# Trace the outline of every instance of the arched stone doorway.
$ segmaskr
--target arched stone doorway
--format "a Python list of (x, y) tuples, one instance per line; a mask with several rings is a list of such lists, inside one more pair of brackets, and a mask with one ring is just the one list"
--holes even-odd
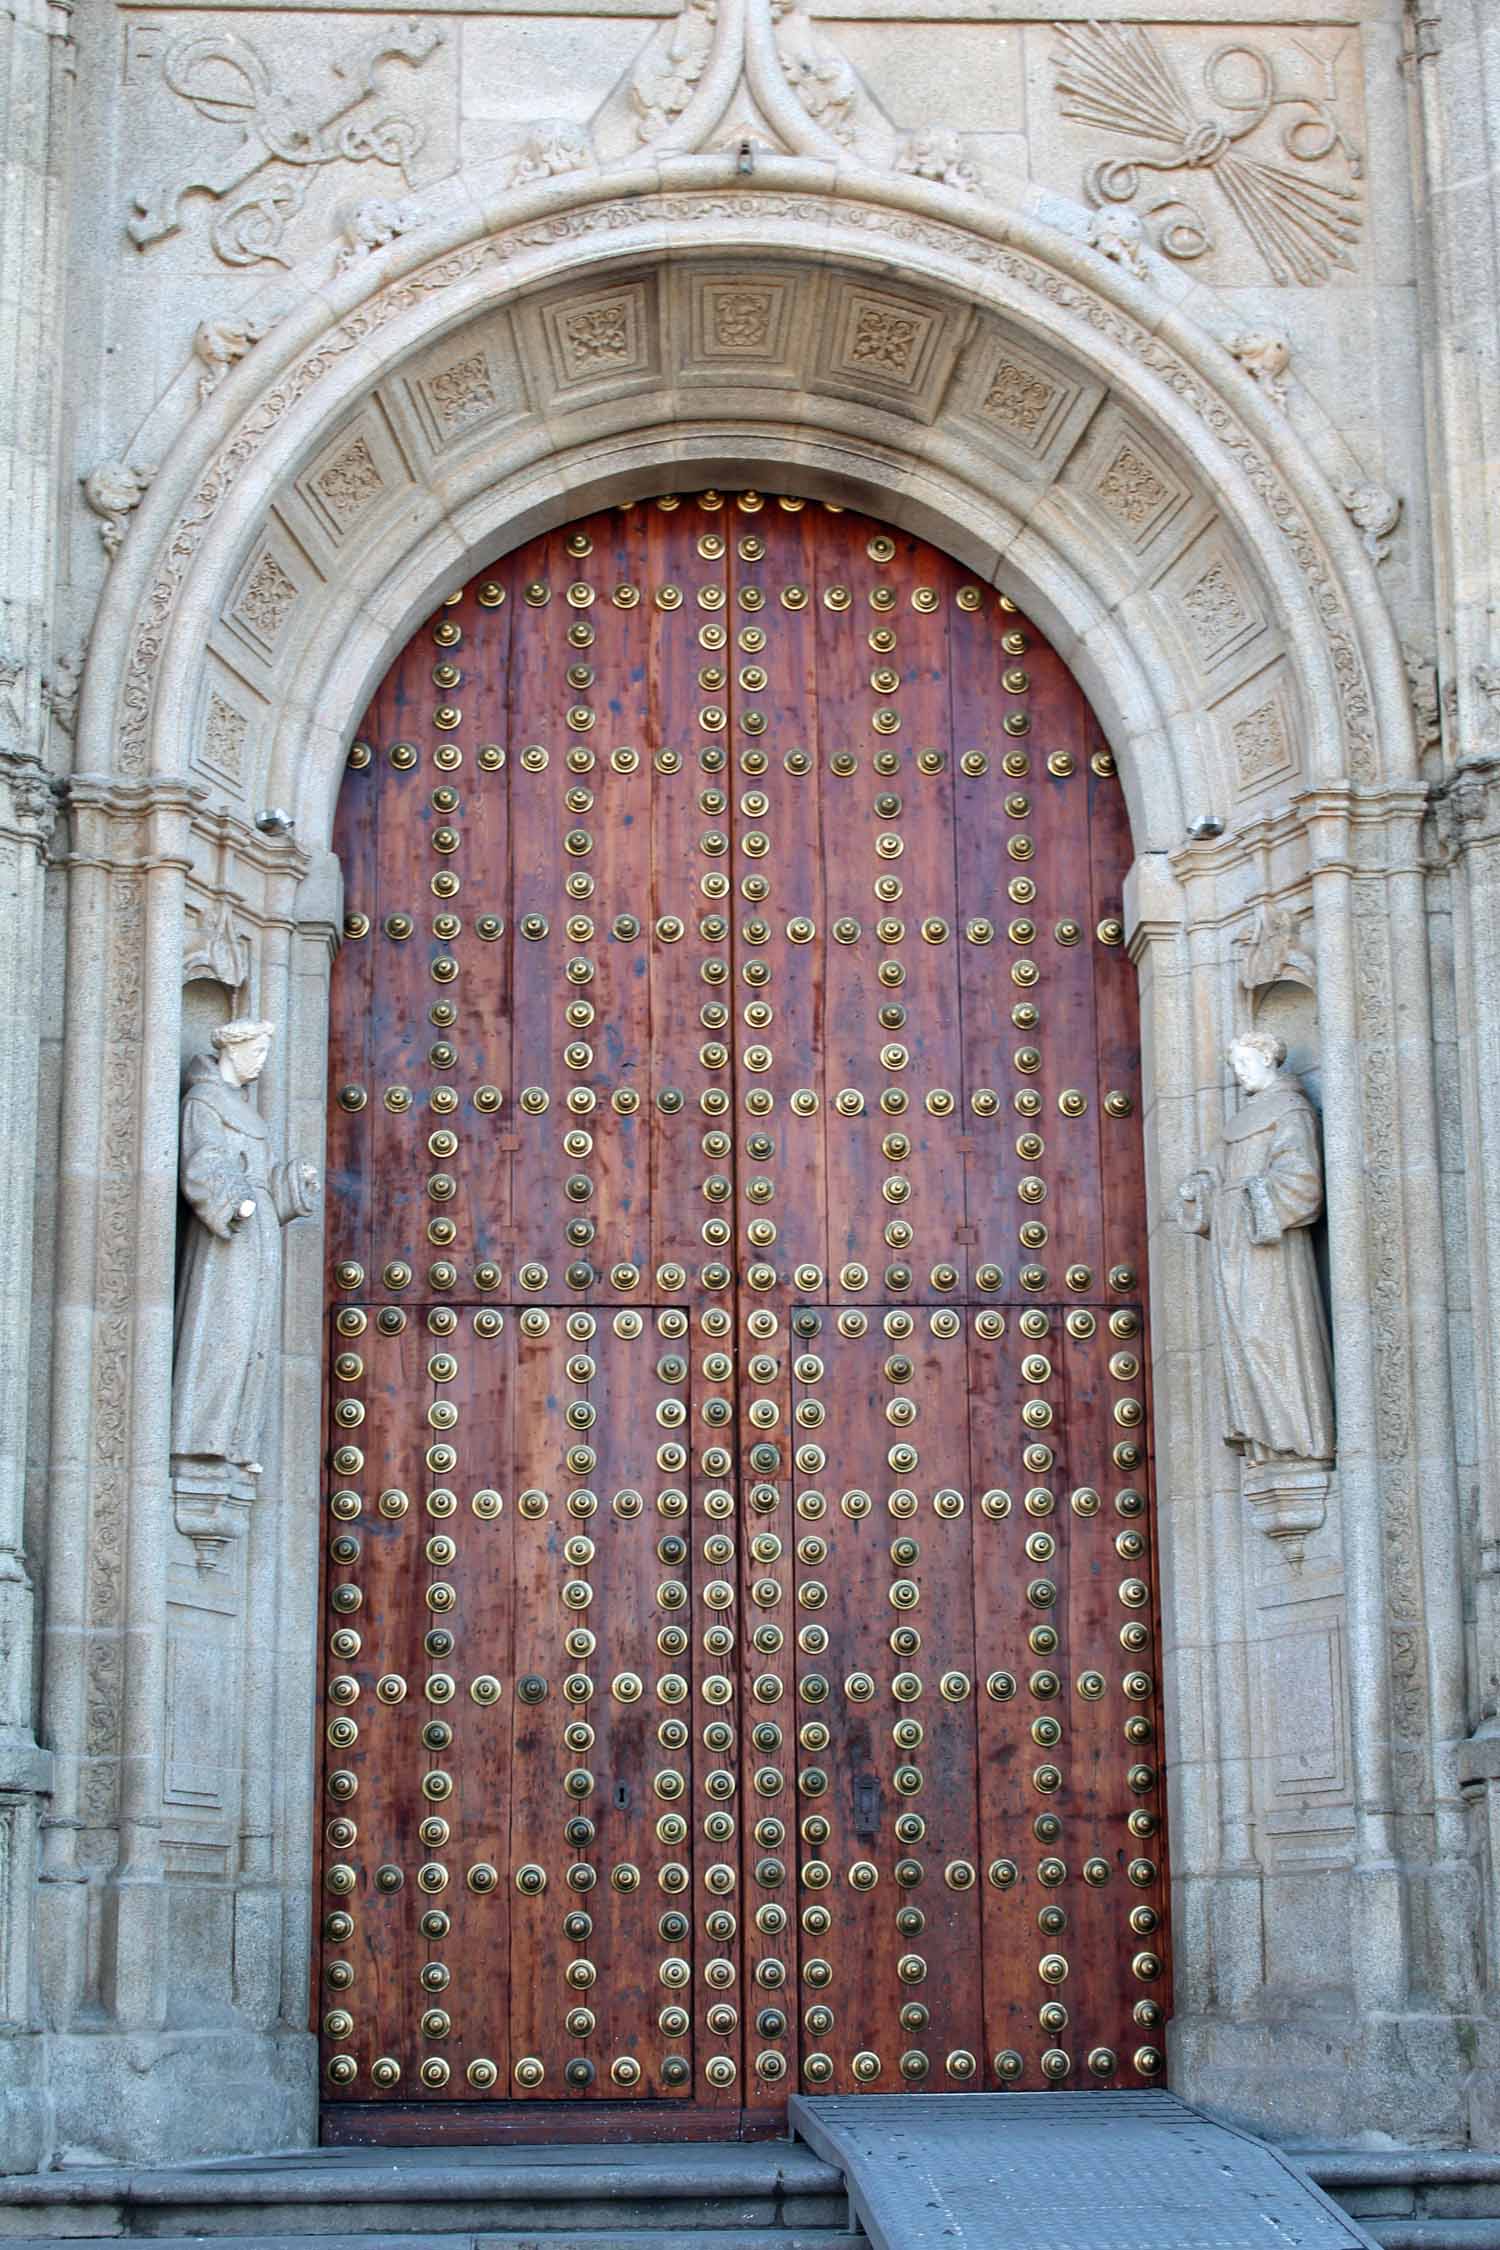
[[(941, 189), (770, 158), (743, 187), (712, 154), (478, 200), (308, 295), (194, 413), (186, 377), (150, 435), (161, 466), (115, 563), (89, 654), (73, 800), (64, 1188), (54, 1426), (56, 1550), (77, 1560), (49, 1581), (46, 1731), (58, 1763), (43, 1889), (59, 2109), (86, 2119), (104, 2041), (162, 2031), (173, 1962), (215, 1993), (235, 1962), (226, 2048), (249, 2146), (308, 2134), (318, 2077), (307, 2020), (323, 1228), (290, 1230), (280, 1406), (265, 1490), (222, 1597), (209, 1603), (171, 1506), (167, 1420), (182, 960), (226, 914), (248, 949), (247, 997), (286, 1028), (264, 1095), (276, 1131), (301, 1152), (323, 1143), (328, 977), (344, 907), (328, 838), (356, 715), (410, 633), (483, 562), (585, 510), (706, 483), (828, 498), (935, 541), (986, 586), (1005, 583), (1087, 693), (1119, 765), (1135, 853), (1123, 907), (1140, 988), (1167, 1698), (1179, 1933), (1175, 2083), (1245, 2116), (1420, 2131), (1430, 2088), (1454, 2088), (1463, 1963), (1429, 1957), (1420, 1893), (1466, 1883), (1442, 1747), (1464, 1734), (1450, 1433), (1440, 1354), (1414, 1349), (1439, 1251), (1431, 1079), (1397, 1069), (1399, 1025), (1428, 1019), (1415, 767), (1402, 664), (1369, 562), (1306, 443), (1207, 330), (1117, 269), (1025, 217), (984, 215)], [(1223, 1040), (1259, 1007), (1246, 948), (1280, 916), (1312, 944), (1327, 1167), (1340, 1455), (1325, 1518), (1297, 1559), (1253, 1529), (1217, 1429), (1218, 1370), (1202, 1275), (1168, 1221), (1176, 1188), (1224, 1117)], [(119, 2148), (148, 2148), (168, 2081), (184, 2149), (223, 2146), (223, 2114), (195, 2057), (167, 2040), (150, 2083), (124, 2070)], [(223, 1720), (184, 1793), (166, 1720), (172, 1631), (243, 1689), (255, 1721)], [(1311, 1979), (1350, 2059), (1332, 2111), (1323, 2030), (1303, 2049), (1283, 2021)], [(1414, 2013), (1447, 2059), (1417, 2071), (1390, 2063), (1388, 2023)], [(1274, 1689), (1290, 1654), (1313, 1732), (1295, 1739)]]
[(740, 490), (615, 509), (527, 542), (447, 601), (398, 657), (359, 728), (334, 825), (347, 899), (330, 1030), (328, 1536), (320, 1970), (326, 2134), (340, 2141), (411, 2136), (526, 2137), (602, 2123), (673, 2136), (778, 2129), (788, 2091), (1153, 2083), (1165, 2068), (1166, 1897), (1145, 1375), (1145, 1222), (1136, 986), (1122, 948), (1129, 833), (1113, 758), (1075, 683), (1030, 620), (934, 548), (848, 511)]

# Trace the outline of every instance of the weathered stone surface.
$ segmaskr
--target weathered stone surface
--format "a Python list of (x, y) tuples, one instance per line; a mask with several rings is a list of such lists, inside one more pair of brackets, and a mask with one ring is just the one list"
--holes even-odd
[[(286, 1027), (255, 1101), (277, 1163), (322, 1146), (326, 977), (342, 910), (327, 841), (348, 733), (367, 686), (433, 602), (499, 547), (594, 506), (693, 483), (752, 484), (857, 504), (939, 541), (1020, 599), (1079, 673), (1120, 763), (1136, 838), (1129, 939), (1143, 994), (1165, 1681), (1177, 1891), (1175, 2086), (1272, 2130), (1484, 2138), (1500, 2131), (1500, 1774), (1489, 1746), (1500, 1717), (1500, 676), (1498, 20), (1483, 0), (1264, 7), (1163, 0), (1154, 17), (873, 0), (852, 13), (603, 0), (485, 14), (34, 5), (0, 34), (9, 130), (0, 197), (0, 1233), (0, 2165), (23, 2171), (58, 2154), (137, 2160), (311, 2142), (316, 2098), (306, 2012), (319, 1476), (320, 1228), (287, 1229), (258, 1501), (173, 1471), (170, 1402), (182, 1054), (241, 1005)], [(1252, 1027), (1284, 1040), (1322, 1120), (1337, 1455), (1324, 1491), (1274, 1494), (1280, 1537), (1260, 1538), (1219, 1437), (1223, 1380), (1206, 1259), (1174, 1224), (1175, 1191), (1225, 1126), (1224, 1046)], [(861, 306), (893, 339), (878, 379), (847, 348)]]

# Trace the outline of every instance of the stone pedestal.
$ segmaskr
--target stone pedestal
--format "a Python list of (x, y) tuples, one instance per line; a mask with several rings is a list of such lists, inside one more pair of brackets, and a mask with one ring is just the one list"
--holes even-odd
[(1247, 1464), (1243, 1472), (1243, 1492), (1258, 1529), (1281, 1545), (1290, 1560), (1300, 1559), (1308, 1537), (1321, 1528), (1326, 1518), (1330, 1471), (1322, 1464), (1294, 1462)]
[(235, 1465), (174, 1455), (172, 1465), (173, 1508), (177, 1530), (192, 1541), (199, 1571), (213, 1571), (222, 1568), (226, 1549), (246, 1535), (256, 1488), (255, 1481)]

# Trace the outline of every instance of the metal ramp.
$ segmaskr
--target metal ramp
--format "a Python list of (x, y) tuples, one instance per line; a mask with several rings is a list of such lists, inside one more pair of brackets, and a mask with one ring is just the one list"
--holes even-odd
[(1167, 2092), (812, 2097), (791, 2098), (791, 2128), (813, 2151), (845, 2173), (851, 2205), (875, 2250), (1376, 2250), (1372, 2238), (1274, 2148), (1242, 2131), (1222, 2125)]

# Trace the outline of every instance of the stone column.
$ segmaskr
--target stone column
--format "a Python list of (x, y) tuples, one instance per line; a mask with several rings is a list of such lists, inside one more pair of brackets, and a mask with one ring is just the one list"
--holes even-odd
[[(1500, 1389), (1500, 1127), (1495, 1090), (1500, 1078), (1500, 639), (1493, 611), (1500, 547), (1493, 500), (1500, 450), (1500, 328), (1494, 283), (1500, 268), (1500, 118), (1493, 92), (1500, 63), (1500, 23), (1486, 0), (1408, 0), (1406, 55), (1415, 124), (1424, 385), (1431, 449), (1441, 752), (1446, 773), (1435, 789), (1437, 823), (1451, 878), (1457, 1100), (1466, 1165), (1465, 1198), (1452, 1255), (1467, 1271), (1454, 1286), (1468, 1301), (1473, 1338), (1472, 1381), (1455, 1362), (1455, 1385), (1474, 1421), (1472, 1467), (1463, 1467), (1469, 1740), (1459, 1744), (1441, 1780), (1445, 1794), (1457, 1786), (1477, 1809), (1473, 1845), (1487, 1891), (1487, 2008), (1500, 2008)], [(1486, 2050), (1470, 2078), (1471, 2130), (1486, 2142), (1500, 2129), (1500, 2060)]]
[(43, 2160), (50, 2139), (49, 2106), (40, 2086), (34, 1900), (38, 1808), (50, 1785), (50, 1761), (35, 1743), (32, 1585), (25, 1554), (24, 1502), (30, 1401), (34, 1217), (41, 1010), (56, 1017), (60, 995), (43, 991), (41, 948), (46, 847), (57, 806), (44, 769), (51, 720), (69, 725), (77, 690), (76, 667), (59, 662), (49, 634), (55, 587), (60, 382), (41, 380), (62, 331), (68, 110), (72, 81), (71, 8), (45, 0), (13, 0), (0, 18), (0, 113), (7, 119), (0, 168), (0, 1238), (6, 1250), (0, 1272), (0, 2170), (28, 2169)]
[[(1466, 1150), (1475, 1368), (1477, 1548), (1470, 1599), (1472, 1737), (1457, 1752), (1457, 1781), (1475, 1813), (1473, 1841), (1484, 1885), (1488, 1998), (1493, 2009), (1500, 1948), (1500, 1465), (1496, 1384), (1500, 1381), (1500, 1336), (1495, 1325), (1500, 1290), (1500, 1079), (1500, 755), (1481, 755), (1466, 762), (1438, 798), (1439, 815), (1452, 856), (1457, 1043)], [(1500, 2098), (1491, 2072), (1473, 2106), (1476, 2137), (1500, 2131)]]
[(34, 1599), (25, 1556), (24, 1510), (28, 1413), (40, 1011), (43, 1003), (41, 960), (46, 844), (54, 820), (55, 798), (36, 762), (5, 748), (0, 751), (0, 1237), (7, 1249), (0, 1271), (0, 2169), (30, 2169), (43, 2159), (47, 2137), (47, 2103), (39, 2090), (34, 1909), (38, 1808), (50, 1788), (50, 1761), (35, 1740), (33, 1667)]

